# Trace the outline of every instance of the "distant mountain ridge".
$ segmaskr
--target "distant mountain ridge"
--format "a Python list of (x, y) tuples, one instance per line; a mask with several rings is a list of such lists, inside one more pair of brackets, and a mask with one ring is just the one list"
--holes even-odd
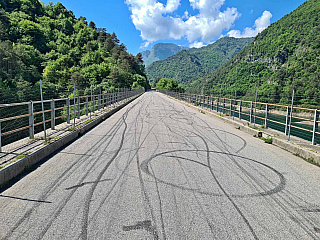
[(144, 63), (147, 68), (150, 64), (151, 64), (156, 61), (163, 60), (179, 52), (179, 51), (188, 49), (187, 47), (179, 46), (175, 44), (169, 43), (158, 43), (153, 46), (151, 50), (148, 50), (141, 52)]
[(153, 82), (160, 77), (171, 78), (181, 83), (189, 82), (191, 79), (198, 78), (208, 73), (212, 72), (229, 60), (239, 52), (246, 46), (252, 42), (254, 38), (239, 38), (225, 37), (218, 40), (214, 43), (201, 48), (192, 48), (187, 50), (183, 50), (172, 56), (164, 60), (155, 62), (146, 68), (146, 72), (149, 82)]
[(203, 89), (212, 93), (219, 93), (221, 88), (226, 94), (230, 94), (236, 90), (239, 97), (244, 96), (252, 96), (257, 88), (259, 95), (265, 99), (264, 101), (272, 101), (287, 104), (294, 88), (297, 97), (294, 101), (300, 101), (301, 104), (319, 105), (320, 93), (320, 8), (320, 0), (308, 0), (292, 12), (271, 25), (255, 37), (254, 42), (245, 48), (230, 61), (221, 67), (216, 71), (201, 78), (196, 81), (191, 85), (190, 90), (199, 92)]

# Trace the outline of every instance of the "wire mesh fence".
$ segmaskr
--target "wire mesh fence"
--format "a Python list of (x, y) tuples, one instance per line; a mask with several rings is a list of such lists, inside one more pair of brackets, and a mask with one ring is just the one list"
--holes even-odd
[[(291, 96), (287, 95), (279, 96), (280, 103), (277, 103), (275, 98), (270, 101), (263, 95), (259, 95), (256, 90), (253, 94), (237, 98), (236, 92), (232, 94), (230, 93), (223, 96), (221, 93), (217, 95), (211, 94), (195, 94), (161, 90), (160, 92), (175, 98), (188, 102), (197, 106), (201, 106), (215, 111), (221, 114), (249, 122), (255, 127), (256, 124), (263, 128), (271, 128), (286, 134), (289, 141), (291, 135), (310, 141), (312, 145), (320, 144), (319, 117), (320, 113), (319, 109), (318, 102), (313, 99), (306, 99), (301, 96), (293, 94)], [(311, 106), (315, 108), (305, 107), (305, 106)]]

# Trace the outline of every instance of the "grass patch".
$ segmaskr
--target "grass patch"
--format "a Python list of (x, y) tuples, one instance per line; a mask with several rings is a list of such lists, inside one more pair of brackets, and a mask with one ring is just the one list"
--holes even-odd
[(239, 130), (240, 130), (240, 126), (239, 126), (237, 127), (235, 128)]
[[(11, 161), (14, 161), (19, 160), (24, 158), (30, 154), (31, 154), (31, 152), (28, 152), (21, 154), (14, 158), (16, 159)], [(10, 162), (9, 162), (10, 164), (12, 163)]]
[(200, 110), (200, 113), (204, 114), (206, 113), (202, 110)]
[(260, 139), (264, 141), (264, 142), (268, 144), (272, 144), (273, 140), (272, 138), (268, 137), (269, 138), (260, 137)]

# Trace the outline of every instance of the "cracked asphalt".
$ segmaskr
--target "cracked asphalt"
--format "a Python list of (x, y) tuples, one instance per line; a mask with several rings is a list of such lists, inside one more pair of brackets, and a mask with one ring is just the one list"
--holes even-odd
[(231, 126), (183, 105), (159, 93), (147, 92), (114, 115), (63, 149), (11, 186), (0, 191), (0, 239), (197, 239), (320, 239), (320, 168), (304, 161), (298, 157), (240, 131)]

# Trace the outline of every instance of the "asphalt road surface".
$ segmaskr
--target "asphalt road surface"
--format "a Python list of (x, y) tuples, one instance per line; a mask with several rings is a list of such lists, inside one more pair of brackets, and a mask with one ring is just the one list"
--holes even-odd
[(5, 191), (0, 192), (0, 239), (189, 239), (320, 239), (320, 169), (287, 152), (244, 133), (227, 124), (185, 106), (159, 93), (148, 92), (59, 152)]

